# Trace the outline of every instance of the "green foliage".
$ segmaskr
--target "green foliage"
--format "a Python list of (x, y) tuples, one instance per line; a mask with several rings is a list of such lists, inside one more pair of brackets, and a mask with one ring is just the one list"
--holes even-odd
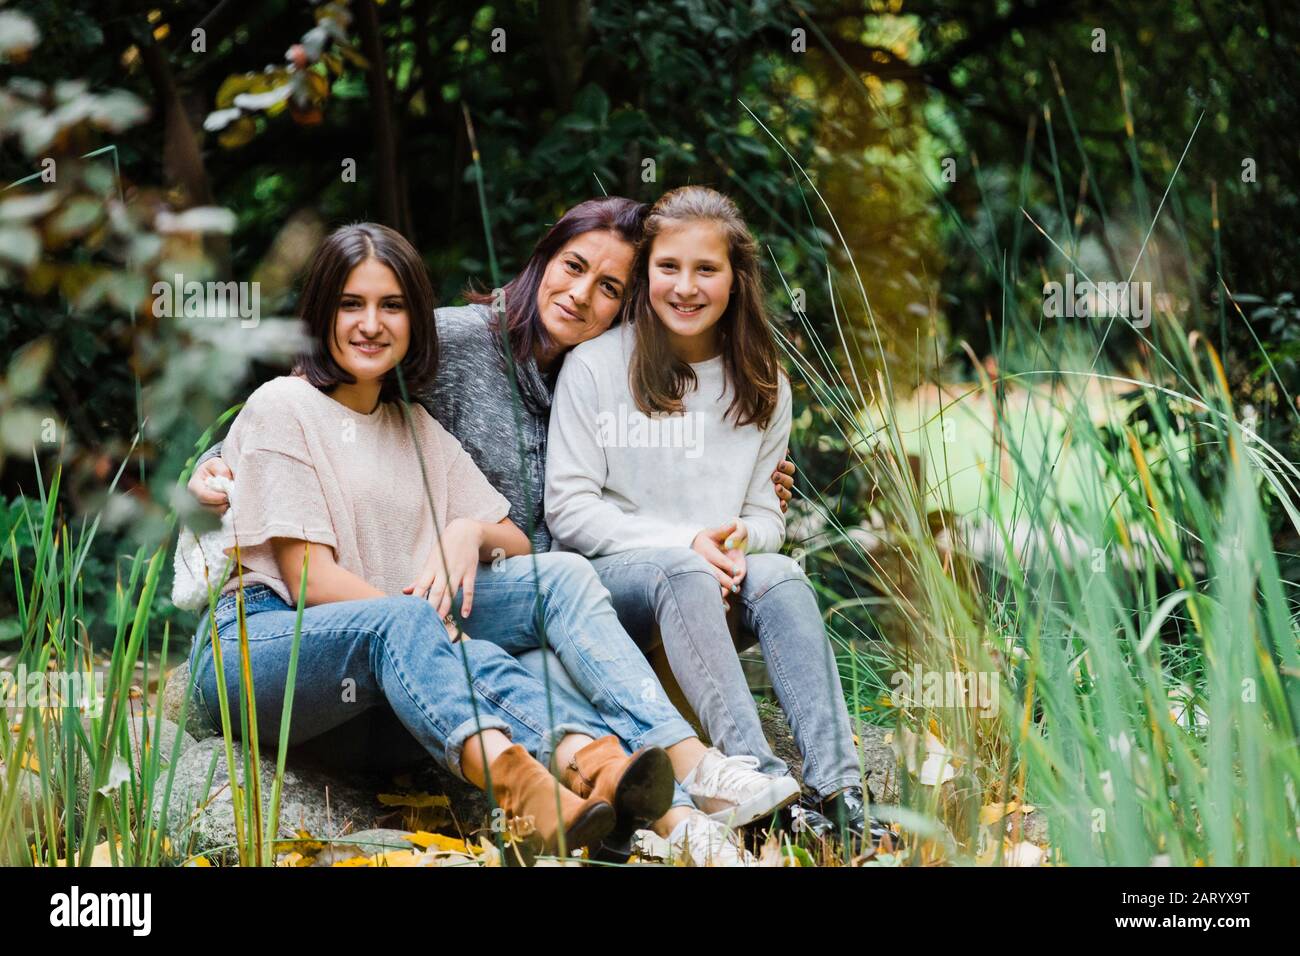
[[(0, 206), (0, 268), (12, 294), (0, 301), (0, 337), (54, 355), (38, 385), (7, 361), (4, 408), (59, 410), (58, 454), (75, 462), (62, 497), (40, 487), (53, 459), (6, 458), (0, 497), (4, 553), (20, 581), (2, 608), (32, 660), (70, 647), (80, 621), (112, 624), (116, 666), (129, 669), (147, 645), (149, 623), (172, 613), (157, 592), (160, 548), (177, 518), (174, 479), (247, 374), (274, 367), (262, 346), (149, 321), (139, 285), (182, 253), (219, 274), (265, 281), (269, 309), (292, 311), (294, 277), (323, 229), (345, 220), (386, 218), (420, 247), (444, 301), (491, 280), (464, 110), (474, 119), (492, 242), (508, 275), (565, 207), (604, 190), (650, 201), (675, 184), (708, 183), (736, 195), (761, 241), (783, 350), (794, 375), (803, 557), (826, 612), (855, 716), (923, 736), (932, 726), (963, 761), (950, 789), (902, 785), (914, 832), (927, 839), (908, 860), (1002, 861), (1004, 848), (978, 821), (981, 804), (1014, 799), (1041, 804), (1051, 816), (1054, 848), (1065, 863), (1296, 863), (1296, 605), (1291, 593), (1300, 509), (1294, 495), (1300, 368), (1293, 246), (1300, 227), (1294, 38), (1273, 4), (1045, 2), (807, 5), (670, 0), (557, 3), (542, 20), (536, 4), (459, 5), (412, 0), (256, 4), (243, 21), (215, 18), (203, 53), (188, 44), (210, 4), (171, 0), (152, 21), (125, 0), (49, 0), (34, 13), (40, 52), (0, 42), (18, 74), (3, 87), (0, 169), (8, 183), (35, 171), (16, 119), (119, 85), (165, 112), (149, 125), (126, 124), (132, 100), (111, 98), (106, 122), (78, 121), (47, 140), (72, 170), (50, 206)], [(974, 377), (989, 420), (963, 439), (995, 450), (983, 515), (997, 543), (977, 552), (942, 499), (945, 465), (918, 452), (897, 402), (922, 380)], [(1135, 265), (1165, 298), (1150, 328), (1046, 318), (1041, 284), (1068, 271), (1124, 280)], [(996, 672), (1002, 693), (998, 720), (882, 699), (890, 669), (913, 662)], [(116, 189), (131, 190), (130, 210), (221, 201), (237, 214), (232, 234), (154, 246), (145, 216), (124, 232), (107, 212)], [(78, 840), (47, 796), (36, 854), (94, 845), (95, 821)], [(1094, 421), (1081, 381), (1094, 371), (1124, 380), (1131, 402)], [(11, 860), (26, 862), (26, 829), (17, 838), (11, 750), (0, 820)], [(73, 512), (104, 513), (129, 502), (124, 524), (73, 539)], [(1017, 396), (1040, 384), (1054, 421), (1041, 442)], [(118, 728), (97, 727), (90, 752), (97, 783), (110, 774)], [(1068, 494), (1055, 467), (1066, 436), (1085, 463)], [(259, 801), (249, 806), (246, 860), (265, 859)], [(118, 789), (104, 818), (127, 833), (131, 795)], [(121, 175), (77, 158), (112, 140)], [(126, 858), (157, 861), (160, 842), (141, 833)], [(169, 124), (201, 144), (196, 159), (163, 135)], [(349, 35), (320, 37), (316, 10), (324, 9)], [(1107, 562), (1072, 560), (1060, 534)], [(88, 90), (56, 87), (74, 62)], [(103, 488), (116, 472), (128, 494), (104, 499)], [(1028, 552), (1013, 543), (1020, 528), (1042, 542)], [(807, 54), (792, 51), (793, 29), (807, 30)]]

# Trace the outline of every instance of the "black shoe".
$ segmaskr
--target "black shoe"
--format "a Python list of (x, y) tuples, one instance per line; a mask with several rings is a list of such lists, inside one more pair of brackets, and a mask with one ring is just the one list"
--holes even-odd
[(829, 839), (850, 843), (854, 851), (865, 850), (868, 834), (872, 848), (880, 848), (883, 839), (888, 838), (891, 847), (897, 847), (898, 839), (885, 823), (873, 817), (868, 820), (863, 791), (858, 787), (849, 787), (826, 799), (806, 798), (800, 804), (796, 828), (824, 840)]
[(598, 862), (621, 864), (626, 864), (635, 850), (635, 831), (629, 831), (622, 833), (612, 831), (603, 840), (598, 848), (591, 852), (591, 859)]

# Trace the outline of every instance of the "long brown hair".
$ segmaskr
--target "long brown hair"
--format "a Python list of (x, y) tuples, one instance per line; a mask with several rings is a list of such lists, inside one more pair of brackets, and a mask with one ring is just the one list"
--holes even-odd
[[(355, 378), (339, 366), (330, 352), (330, 342), (335, 337), (336, 319), (345, 283), (354, 268), (368, 259), (374, 259), (393, 270), (403, 294), (409, 322), (409, 346), (399, 366), (409, 394), (431, 383), (436, 376), (439, 352), (436, 326), (433, 321), (434, 295), (428, 274), (417, 252), (405, 238), (390, 228), (379, 224), (362, 222), (340, 227), (329, 234), (319, 246), (308, 269), (299, 300), (298, 314), (306, 326), (309, 343), (293, 370), (317, 388), (327, 392), (342, 383), (355, 384)], [(396, 401), (400, 396), (396, 367), (384, 376), (379, 400)]]
[(779, 394), (779, 360), (764, 302), (757, 246), (734, 202), (724, 194), (703, 186), (688, 186), (669, 191), (656, 202), (646, 218), (633, 269), (628, 315), (635, 331), (635, 343), (629, 370), (629, 386), (639, 409), (648, 416), (656, 412), (683, 412), (683, 396), (699, 384), (693, 369), (670, 350), (666, 333), (649, 300), (649, 267), (654, 240), (667, 225), (698, 221), (713, 222), (726, 238), (733, 279), (728, 305), (719, 322), (725, 380), (732, 388), (733, 398), (726, 412), (739, 428), (753, 423), (766, 429), (774, 412)]

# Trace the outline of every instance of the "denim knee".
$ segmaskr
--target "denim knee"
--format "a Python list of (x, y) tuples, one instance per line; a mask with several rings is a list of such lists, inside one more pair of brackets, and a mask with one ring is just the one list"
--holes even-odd
[(591, 608), (609, 600), (609, 594), (592, 564), (582, 555), (572, 552), (550, 552), (539, 557), (537, 564), (540, 584), (548, 600), (558, 598), (564, 605)]
[(379, 654), (389, 652), (401, 659), (410, 648), (420, 655), (431, 655), (433, 667), (440, 671), (455, 664), (456, 672), (460, 672), (462, 666), (453, 660), (456, 646), (450, 639), (446, 628), (433, 606), (425, 599), (412, 595), (374, 599), (382, 608), (381, 614), (376, 616), (373, 627), (380, 638), (370, 646), (370, 662), (375, 674), (380, 673)]
[(544, 584), (572, 589), (575, 593), (594, 586), (601, 587), (598, 575), (589, 560), (575, 552), (550, 552), (537, 556), (537, 569), (540, 581)]
[(435, 644), (450, 643), (445, 625), (433, 606), (423, 597), (401, 595), (376, 600), (382, 603), (385, 616), (379, 628), (386, 641), (395, 638), (415, 638), (426, 640), (442, 637), (442, 641), (434, 641)]
[(814, 593), (802, 567), (793, 559), (783, 555), (774, 553), (761, 553), (747, 556), (746, 580), (749, 585), (745, 590), (744, 598), (750, 601), (758, 601), (778, 585), (791, 582), (798, 582)]
[(718, 596), (718, 583), (714, 566), (699, 553), (691, 549), (670, 549), (672, 553), (664, 560), (656, 563), (658, 571), (654, 581), (656, 588), (670, 587), (676, 591), (683, 588), (692, 589), (697, 588), (711, 597)]
[(424, 598), (412, 595), (399, 595), (382, 599), (389, 614), (391, 624), (421, 633), (445, 633), (445, 628), (432, 604)]
[(713, 567), (708, 560), (692, 548), (665, 548), (655, 555), (653, 563), (668, 576), (686, 572), (699, 571), (713, 576)]

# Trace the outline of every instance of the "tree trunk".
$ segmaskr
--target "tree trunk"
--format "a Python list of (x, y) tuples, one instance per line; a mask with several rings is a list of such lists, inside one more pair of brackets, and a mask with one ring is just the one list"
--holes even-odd
[(166, 53), (155, 42), (144, 42), (139, 45), (141, 60), (149, 75), (164, 116), (164, 137), (163, 162), (165, 182), (170, 186), (179, 186), (184, 194), (184, 205), (210, 205), (213, 201), (210, 187), (194, 130), (190, 123)]
[(397, 128), (388, 91), (386, 62), (377, 13), (373, 0), (361, 0), (357, 5), (357, 23), (362, 43), (362, 51), (369, 63), (367, 79), (376, 143), (375, 185), (378, 191), (380, 220), (411, 239), (411, 224), (406, 221), (402, 211), (408, 206), (401, 198), (402, 181), (399, 173), (397, 155)]
[[(178, 188), (181, 194), (180, 208), (211, 205), (215, 202), (201, 152), (198, 135), (186, 109), (184, 95), (178, 85), (167, 52), (150, 38), (138, 43), (142, 62), (154, 88), (164, 120), (163, 169), (164, 182), (170, 187)], [(205, 236), (203, 246), (219, 274), (227, 274), (230, 267), (230, 245), (228, 236), (216, 234)]]
[(542, 35), (542, 47), (557, 106), (562, 113), (569, 111), (582, 74), (590, 29), (590, 0), (539, 0), (539, 22)]

